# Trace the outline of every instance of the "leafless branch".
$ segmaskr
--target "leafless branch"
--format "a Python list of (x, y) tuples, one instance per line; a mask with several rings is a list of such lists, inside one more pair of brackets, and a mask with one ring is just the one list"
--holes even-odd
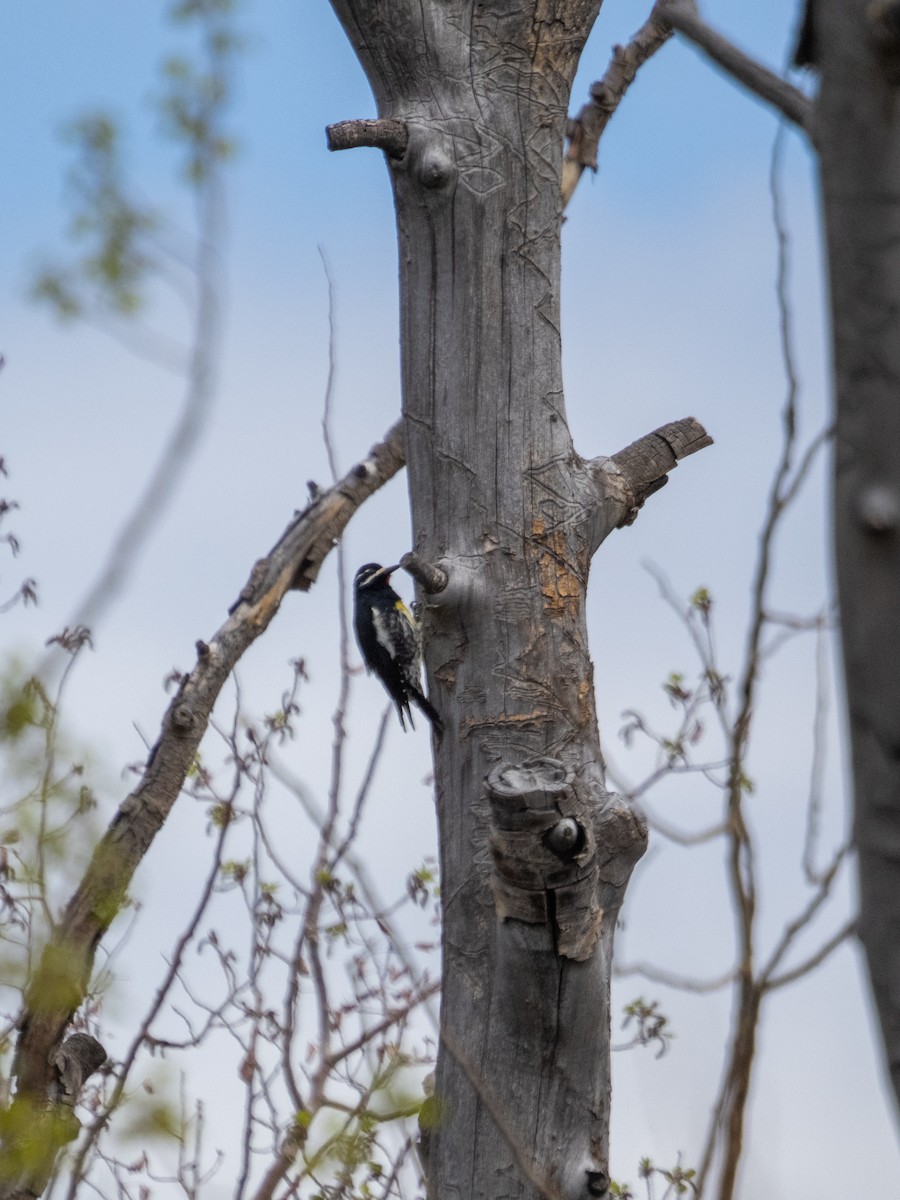
[[(388, 936), (394, 952), (405, 968), (414, 986), (423, 991), (426, 985), (420, 975), (411, 952), (400, 932), (391, 922), (388, 909), (363, 860), (348, 849), (344, 849), (340, 858), (352, 872), (364, 901)], [(274, 759), (269, 763), (273, 774), (299, 799), (307, 814), (318, 828), (325, 822), (325, 816), (305, 787), (284, 765)], [(435, 1029), (439, 1028), (438, 1015), (434, 1007), (426, 1002), (424, 1006)], [(382, 715), (382, 731), (393, 711), (392, 706), (386, 706)]]
[(664, 425), (614, 454), (609, 460), (610, 465), (620, 473), (626, 484), (628, 496), (620, 526), (633, 523), (647, 498), (666, 484), (669, 474), (682, 459), (713, 444), (713, 440), (699, 421), (691, 416)]
[(364, 147), (381, 148), (390, 158), (401, 158), (405, 152), (408, 140), (408, 130), (405, 122), (395, 119), (353, 119), (330, 125), (326, 129), (327, 144), (330, 151), (336, 151)]
[[(403, 462), (400, 425), (368, 457), (294, 519), (271, 553), (259, 561), (226, 622), (208, 642), (200, 643), (197, 664), (181, 680), (137, 788), (121, 805), (100, 843), (81, 883), (71, 898), (34, 975), (26, 995), (18, 1047), (18, 1104), (41, 1103), (48, 1086), (48, 1062), (74, 1011), (86, 993), (96, 946), (117, 913), (135, 870), (163, 824), (191, 768), (217, 696), (244, 651), (267, 628), (289, 588), (310, 588), (336, 539), (361, 503), (398, 470)], [(48, 1007), (45, 997), (59, 997), (59, 1003)]]
[(230, 822), (225, 818), (220, 824), (209, 871), (194, 911), (175, 945), (166, 973), (157, 990), (152, 1003), (116, 1072), (116, 1083), (110, 1098), (92, 1122), (71, 1166), (67, 1200), (75, 1200), (79, 1186), (84, 1177), (84, 1163), (120, 1101), (136, 1058), (147, 1042), (151, 1028), (169, 994), (181, 966), (185, 951), (196, 935), (199, 924), (208, 906), (219, 872)]
[(661, 16), (665, 23), (693, 43), (730, 76), (757, 96), (780, 111), (787, 118), (809, 135), (813, 136), (812, 103), (802, 92), (780, 76), (750, 57), (703, 21), (693, 0), (663, 0)]
[(686, 831), (677, 829), (669, 823), (661, 820), (656, 814), (646, 813), (649, 826), (669, 841), (685, 847), (703, 844), (723, 836), (727, 833), (727, 825), (719, 824), (697, 831)]
[(822, 874), (815, 866), (815, 854), (819, 831), (822, 800), (822, 783), (825, 761), (826, 722), (829, 691), (827, 685), (828, 655), (828, 645), (825, 625), (817, 629), (815, 659), (815, 674), (816, 686), (813, 728), (813, 747), (806, 815), (806, 825), (802, 858), (804, 873), (810, 884), (820, 882)]
[(651, 982), (660, 984), (677, 990), (699, 994), (708, 994), (733, 984), (737, 976), (737, 970), (733, 969), (722, 975), (708, 980), (702, 980), (680, 975), (645, 961), (622, 966), (617, 964), (615, 968), (615, 974), (622, 977), (639, 976)]
[(590, 100), (569, 123), (567, 129), (568, 144), (564, 158), (562, 180), (562, 208), (567, 206), (585, 169), (596, 170), (598, 145), (605, 128), (634, 79), (639, 69), (671, 36), (672, 29), (664, 23), (661, 14), (664, 7), (662, 0), (658, 0), (648, 18), (626, 46), (614, 46), (611, 61), (601, 80), (591, 84)]
[(837, 850), (825, 872), (823, 872), (813, 895), (804, 908), (784, 929), (780, 938), (758, 976), (761, 987), (767, 988), (772, 977), (795, 940), (798, 934), (810, 924), (831, 893), (833, 883), (849, 849), (849, 845), (844, 845)]
[(855, 917), (846, 923), (814, 953), (795, 967), (788, 970), (781, 974), (770, 977), (767, 982), (767, 990), (771, 991), (792, 983), (808, 974), (828, 958), (832, 952), (841, 945), (856, 932), (857, 921)]

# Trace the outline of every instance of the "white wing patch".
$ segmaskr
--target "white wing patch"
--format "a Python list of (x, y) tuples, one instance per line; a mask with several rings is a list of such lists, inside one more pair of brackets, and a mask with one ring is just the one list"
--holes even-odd
[(385, 621), (382, 615), (377, 608), (373, 608), (372, 613), (372, 619), (377, 642), (388, 652), (388, 654), (393, 658), (395, 651), (394, 639), (392, 638), (389, 626)]
[(385, 613), (376, 608), (371, 611), (374, 631), (377, 642), (387, 653), (407, 682), (415, 688), (419, 688), (420, 656), (420, 628), (413, 615), (399, 597), (392, 608)]

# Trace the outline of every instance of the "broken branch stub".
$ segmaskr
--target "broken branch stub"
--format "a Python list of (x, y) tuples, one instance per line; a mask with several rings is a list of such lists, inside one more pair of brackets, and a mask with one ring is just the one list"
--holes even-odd
[(326, 137), (329, 150), (336, 151), (365, 147), (382, 149), (390, 158), (399, 159), (403, 157), (408, 143), (408, 129), (405, 122), (397, 119), (355, 119), (336, 123), (326, 127)]
[(52, 1063), (56, 1077), (55, 1084), (55, 1103), (74, 1109), (86, 1080), (105, 1063), (107, 1057), (104, 1047), (95, 1037), (81, 1032), (75, 1032), (53, 1054)]
[(435, 564), (431, 564), (414, 552), (407, 552), (400, 559), (399, 566), (414, 578), (426, 594), (433, 595), (440, 593), (447, 587), (448, 579), (448, 574), (445, 569)]
[(601, 880), (595, 819), (606, 796), (597, 784), (577, 780), (573, 770), (557, 759), (541, 757), (516, 765), (499, 765), (485, 779), (492, 815), (491, 849), (493, 860), (492, 885), (497, 919), (552, 925), (557, 955), (579, 961), (588, 960), (599, 937), (603, 913), (598, 897)]
[(668, 473), (675, 468), (680, 460), (714, 443), (700, 422), (692, 417), (687, 417), (667, 424), (629, 445), (606, 461), (606, 469), (616, 468), (626, 482), (631, 497), (620, 523), (620, 527), (633, 523), (647, 498), (666, 484)]

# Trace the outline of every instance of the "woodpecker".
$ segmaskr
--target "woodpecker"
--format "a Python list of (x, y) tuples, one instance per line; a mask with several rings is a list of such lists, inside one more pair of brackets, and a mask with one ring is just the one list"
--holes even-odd
[(420, 632), (417, 621), (390, 584), (390, 576), (399, 567), (368, 563), (358, 569), (354, 578), (354, 624), (357, 640), (367, 671), (376, 674), (395, 703), (402, 728), (406, 729), (404, 713), (411, 727), (415, 728), (410, 708), (410, 700), (427, 716), (439, 737), (443, 728), (438, 714), (420, 689), (421, 655)]

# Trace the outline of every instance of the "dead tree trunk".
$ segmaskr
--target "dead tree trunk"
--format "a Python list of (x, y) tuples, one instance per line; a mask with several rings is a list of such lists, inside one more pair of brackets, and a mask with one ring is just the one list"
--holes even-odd
[(609, 984), (613, 932), (625, 885), (646, 840), (642, 820), (605, 789), (584, 620), (590, 558), (611, 529), (626, 522), (681, 455), (709, 441), (692, 421), (668, 427), (612, 459), (584, 461), (573, 449), (563, 404), (559, 309), (562, 151), (571, 79), (600, 0), (420, 0), (332, 0), (375, 90), (380, 120), (346, 123), (332, 133), (333, 146), (378, 145), (387, 152), (398, 218), (404, 406), (415, 550), (449, 576), (446, 588), (425, 598), (426, 663), (431, 696), (446, 725), (435, 751), (444, 913), (444, 987), (434, 1126), (429, 1135), (429, 1197), (514, 1198), (603, 1196), (608, 1188)]
[(821, 85), (815, 120), (827, 230), (836, 377), (835, 533), (837, 570), (856, 804), (855, 834), (860, 870), (860, 932), (879, 1011), (893, 1086), (900, 1102), (900, 5), (859, 0), (818, 0), (809, 8), (800, 52), (820, 70)]

